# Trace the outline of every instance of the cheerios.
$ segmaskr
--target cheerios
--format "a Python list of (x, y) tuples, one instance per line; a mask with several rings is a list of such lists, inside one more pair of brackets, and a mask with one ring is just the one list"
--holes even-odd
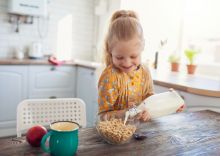
[(128, 139), (132, 136), (136, 129), (136, 127), (132, 125), (124, 125), (121, 119), (112, 119), (108, 121), (102, 121), (98, 123), (97, 128), (97, 129), (102, 137), (107, 140), (111, 142), (112, 143), (118, 144), (128, 140)]

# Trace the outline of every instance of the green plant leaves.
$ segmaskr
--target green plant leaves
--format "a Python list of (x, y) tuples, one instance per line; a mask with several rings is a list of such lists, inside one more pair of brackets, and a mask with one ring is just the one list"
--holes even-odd
[(193, 64), (194, 62), (195, 57), (199, 52), (195, 50), (190, 49), (186, 49), (184, 52), (186, 57), (187, 57), (188, 60), (190, 64)]

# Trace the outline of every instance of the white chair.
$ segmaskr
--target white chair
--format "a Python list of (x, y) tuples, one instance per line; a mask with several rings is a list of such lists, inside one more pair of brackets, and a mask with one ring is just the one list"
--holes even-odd
[(21, 137), (21, 134), (34, 125), (40, 124), (41, 125), (47, 126), (51, 123), (55, 121), (72, 121), (76, 122), (82, 127), (86, 127), (86, 107), (84, 101), (78, 98), (62, 98), (58, 99), (30, 99), (22, 101), (17, 107), (17, 137)]

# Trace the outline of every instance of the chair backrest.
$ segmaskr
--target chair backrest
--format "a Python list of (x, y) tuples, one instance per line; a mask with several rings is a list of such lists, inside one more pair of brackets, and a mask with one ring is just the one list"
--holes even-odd
[(21, 134), (34, 125), (40, 124), (41, 125), (47, 126), (51, 123), (55, 121), (72, 121), (76, 122), (82, 127), (86, 127), (86, 107), (84, 101), (78, 98), (62, 98), (58, 99), (30, 99), (22, 101), (17, 107), (17, 137), (21, 137)]

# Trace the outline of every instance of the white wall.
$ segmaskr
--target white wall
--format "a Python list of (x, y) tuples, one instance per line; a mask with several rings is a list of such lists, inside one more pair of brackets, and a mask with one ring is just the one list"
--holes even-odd
[[(112, 15), (115, 11), (120, 9), (121, 4), (121, 0), (97, 0), (96, 7), (96, 9), (99, 9), (99, 6), (103, 8), (102, 12), (98, 13), (96, 13), (97, 18), (97, 28), (96, 26), (97, 32), (96, 38), (97, 42), (96, 46), (97, 51), (96, 52), (96, 56), (95, 60), (98, 61), (103, 61), (103, 48), (106, 32), (107, 32), (110, 20), (110, 19)], [(100, 6), (103, 5), (105, 6)], [(106, 4), (103, 4), (104, 3)]]
[[(74, 58), (90, 60), (93, 59), (92, 49), (94, 42), (93, 43), (94, 33), (94, 0), (50, 0), (48, 6), (49, 15), (48, 32), (46, 36), (43, 41), (40, 39), (38, 31), (38, 26), (37, 28), (38, 23), (36, 17), (34, 20), (34, 24), (20, 24), (20, 32), (18, 33), (15, 32), (15, 26), (14, 26), (8, 22), (9, 18), (7, 11), (7, 0), (0, 0), (0, 58), (12, 57), (12, 53), (14, 48), (21, 46), (23, 48), (31, 47), (30, 46), (33, 41), (42, 41), (44, 45), (44, 54), (52, 54), (57, 53), (57, 38), (58, 34), (57, 30), (59, 21), (63, 19), (67, 15), (72, 15), (72, 21), (73, 25), (72, 28), (72, 57)], [(42, 33), (46, 32), (46, 25), (44, 20), (40, 20), (40, 28)]]

